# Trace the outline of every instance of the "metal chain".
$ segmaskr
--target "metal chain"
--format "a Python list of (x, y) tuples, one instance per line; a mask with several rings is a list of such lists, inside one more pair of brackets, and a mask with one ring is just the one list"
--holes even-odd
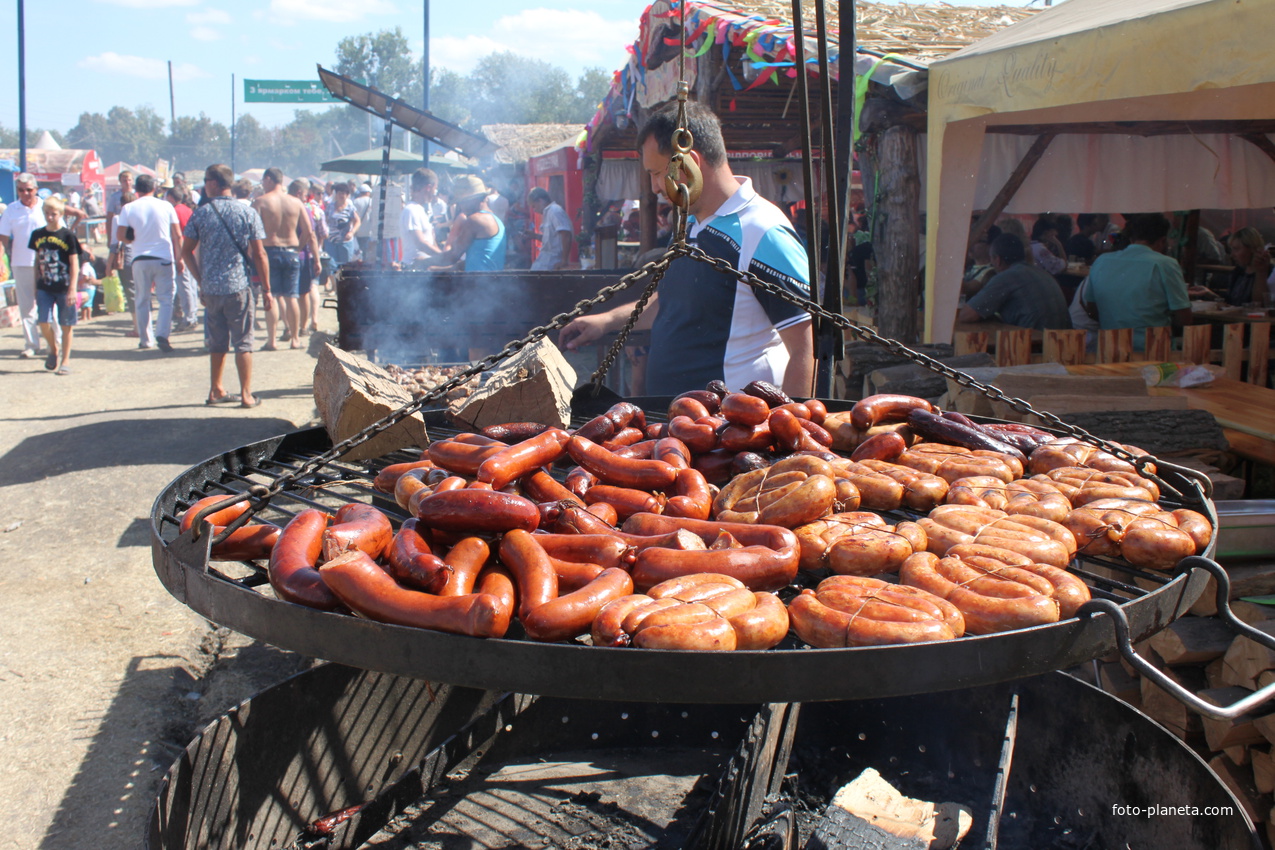
[(1142, 475), (1148, 475), (1144, 466), (1152, 460), (1150, 456), (1134, 455), (1123, 447), (1100, 438), (1045, 411), (1038, 411), (1024, 400), (1007, 395), (997, 387), (980, 382), (971, 376), (912, 349), (897, 340), (882, 337), (873, 328), (855, 323), (842, 315), (831, 313), (818, 304), (744, 271), (740, 271), (727, 261), (709, 255), (696, 246), (689, 246), (687, 252), (688, 258), (711, 265), (715, 270), (755, 289), (777, 297), (801, 308), (805, 311), (847, 330), (860, 339), (883, 347), (891, 353), (913, 362), (956, 382), (959, 386), (976, 390), (991, 400), (1005, 403), (1018, 412), (1037, 416), (1049, 426), (1070, 436), (1096, 446), (1134, 465)]
[(635, 304), (631, 313), (600, 365), (590, 378), (596, 391), (622, 349), (638, 319), (643, 312), (672, 260), (685, 255), (688, 248), (683, 240), (671, 246), (658, 262), (663, 265), (653, 272), (651, 281)]

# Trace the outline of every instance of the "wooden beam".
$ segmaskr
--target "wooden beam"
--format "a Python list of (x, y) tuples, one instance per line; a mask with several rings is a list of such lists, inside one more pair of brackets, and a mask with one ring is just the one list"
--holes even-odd
[(1255, 132), (1241, 134), (1239, 137), (1248, 142), (1256, 147), (1275, 162), (1275, 145), (1265, 133)]
[(1258, 134), (1275, 133), (1275, 120), (1262, 119), (1256, 120), (1167, 121), (1083, 122), (1056, 124), (1030, 124), (992, 125), (985, 128), (987, 133), (1022, 135), (1060, 134), (1082, 134), (1086, 135), (1105, 134), (1143, 136), (1207, 134)]
[(1054, 138), (1053, 133), (1039, 135), (987, 209), (974, 225), (969, 237), (970, 245), (996, 220), (1038, 162)]

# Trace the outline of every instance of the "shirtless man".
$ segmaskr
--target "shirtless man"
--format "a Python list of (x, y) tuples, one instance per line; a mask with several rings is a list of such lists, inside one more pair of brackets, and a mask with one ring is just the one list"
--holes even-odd
[[(319, 252), (316, 237), (301, 202), (284, 191), (282, 171), (273, 167), (266, 170), (262, 178), (263, 194), (251, 204), (263, 220), (266, 235), (264, 244), (269, 264), (269, 277), (272, 295), (279, 299), (290, 349), (300, 348), (301, 317), (298, 304), (300, 269), (299, 247), (306, 245), (317, 276), (319, 265)], [(276, 346), (275, 335), (276, 321), (274, 312), (267, 315), (267, 343), (263, 346), (263, 350), (274, 350)]]

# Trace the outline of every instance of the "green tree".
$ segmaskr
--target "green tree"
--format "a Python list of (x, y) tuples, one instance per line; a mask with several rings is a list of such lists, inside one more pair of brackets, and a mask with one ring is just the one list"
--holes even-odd
[(556, 123), (569, 121), (575, 96), (569, 75), (562, 69), (545, 62), (506, 51), (491, 54), (481, 59), (470, 78), (475, 94), (472, 119), (476, 125), (496, 123)]
[(422, 68), (419, 60), (410, 51), (407, 38), (399, 27), (395, 29), (344, 38), (338, 43), (336, 71), (390, 95), (394, 95), (410, 103), (419, 103), (421, 99)]
[(431, 69), (430, 112), (442, 119), (461, 126), (469, 125), (472, 117), (473, 93), (470, 79), (448, 69)]
[[(83, 113), (76, 125), (67, 132), (64, 145), (71, 148), (95, 148), (105, 165), (120, 161), (136, 164), (152, 164), (159, 155), (165, 140), (164, 122), (152, 108), (143, 106), (134, 111), (115, 105), (105, 116), (100, 113)], [(34, 138), (28, 133), (28, 143)]]
[(244, 114), (235, 123), (235, 167), (240, 171), (256, 167), (266, 168), (274, 166), (276, 131), (266, 128), (252, 114)]
[(212, 163), (228, 163), (230, 156), (230, 131), (222, 124), (201, 113), (199, 117), (182, 116), (178, 117), (164, 147), (165, 154), (180, 171), (203, 168)]
[[(19, 131), (0, 125), (0, 148), (18, 148), (20, 143)], [(32, 145), (40, 136), (44, 132), (44, 128), (27, 128), (27, 140), (28, 146)], [(54, 128), (48, 130), (61, 147), (70, 148), (75, 147), (68, 143), (62, 133)]]
[(613, 73), (596, 66), (585, 69), (577, 81), (575, 89), (576, 103), (569, 123), (587, 123), (597, 111), (598, 107), (609, 91), (612, 83)]

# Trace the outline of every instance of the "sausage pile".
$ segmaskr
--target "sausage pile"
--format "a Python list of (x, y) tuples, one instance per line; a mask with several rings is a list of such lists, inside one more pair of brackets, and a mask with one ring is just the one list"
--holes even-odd
[[(349, 611), (377, 621), (481, 637), (503, 637), (515, 619), (531, 641), (588, 639), (595, 646), (717, 650), (768, 649), (792, 632), (811, 647), (848, 647), (953, 639), (1046, 624), (1070, 617), (1089, 599), (1089, 588), (1065, 569), (1077, 554), (1123, 558), (1139, 568), (1166, 569), (1209, 545), (1213, 528), (1198, 512), (1161, 508), (1158, 487), (1130, 464), (1089, 445), (1018, 424), (979, 424), (912, 396), (878, 395), (861, 400), (849, 412), (829, 414), (820, 401), (794, 402), (770, 384), (754, 383), (737, 393), (717, 382), (671, 401), (667, 423), (647, 423), (642, 409), (624, 401), (572, 432), (536, 423), (509, 423), (433, 442), (418, 461), (382, 468), (372, 484), (412, 515), (397, 531), (375, 506), (351, 503), (334, 514), (304, 510), (283, 528), (249, 524), (214, 552), (213, 557), (268, 558), (270, 584), (282, 600), (330, 611)], [(243, 503), (208, 518), (220, 528), (247, 509)], [(890, 522), (877, 512), (899, 510), (914, 518)]]

